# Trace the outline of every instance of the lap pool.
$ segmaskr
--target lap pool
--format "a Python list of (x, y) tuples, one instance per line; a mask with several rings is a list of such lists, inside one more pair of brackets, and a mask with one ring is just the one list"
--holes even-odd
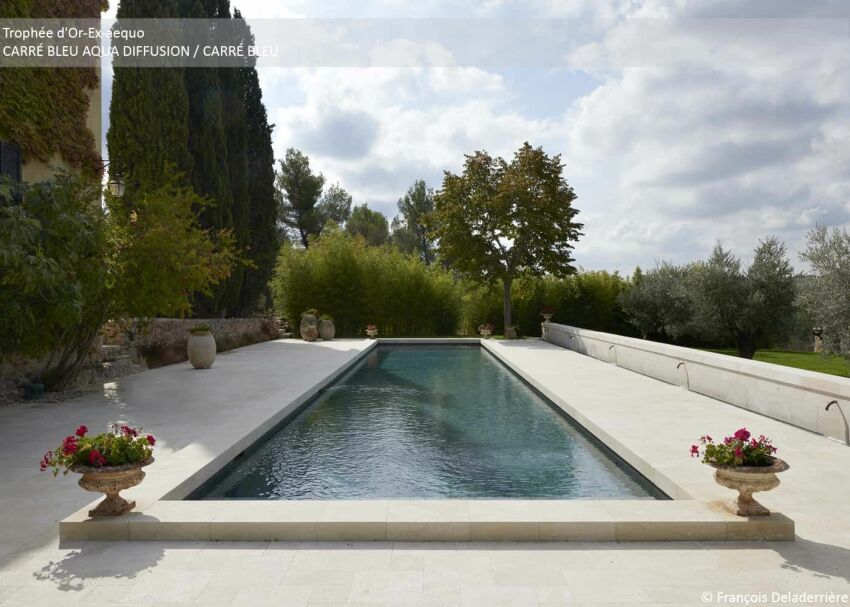
[(662, 499), (666, 496), (480, 346), (438, 345), (379, 345), (320, 395), (239, 456), (195, 492), (189, 499), (322, 500), (353, 499), (537, 499)]

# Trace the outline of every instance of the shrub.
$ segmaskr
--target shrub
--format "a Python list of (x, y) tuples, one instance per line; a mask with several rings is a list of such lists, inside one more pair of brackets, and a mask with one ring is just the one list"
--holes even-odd
[(272, 287), (276, 311), (291, 322), (299, 317), (302, 310), (316, 308), (333, 317), (338, 334), (342, 336), (358, 336), (369, 322), (380, 325), (383, 336), (455, 335), (459, 320), (460, 298), (452, 275), (442, 268), (426, 267), (420, 260), (406, 255), (389, 246), (367, 246), (365, 240), (330, 227), (305, 250), (287, 244), (282, 248), (272, 281)]

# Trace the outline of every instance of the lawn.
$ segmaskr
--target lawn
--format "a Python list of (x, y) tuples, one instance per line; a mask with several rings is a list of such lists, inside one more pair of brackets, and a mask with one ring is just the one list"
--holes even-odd
[[(827, 358), (818, 353), (810, 352), (797, 352), (773, 350), (758, 350), (753, 360), (791, 367), (840, 376), (845, 377), (850, 377), (850, 363), (842, 357), (831, 357)], [(735, 349), (712, 350), (708, 351), (735, 356)]]

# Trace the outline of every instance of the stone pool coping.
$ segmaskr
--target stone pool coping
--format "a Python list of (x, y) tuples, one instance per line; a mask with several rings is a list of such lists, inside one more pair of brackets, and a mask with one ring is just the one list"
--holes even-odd
[[(533, 370), (512, 356), (512, 348), (527, 342), (503, 342), (473, 338), (378, 339), (374, 340), (351, 340), (353, 354), (300, 394), (275, 393), (273, 406), (268, 397), (256, 407), (272, 414), (227, 431), (216, 446), (191, 444), (151, 467), (147, 481), (126, 494), (137, 501), (137, 511), (119, 518), (89, 519), (89, 505), (60, 522), (60, 538), (64, 541), (131, 540), (247, 540), (394, 541), (525, 541), (794, 540), (794, 522), (781, 514), (749, 519), (738, 517), (723, 509), (715, 487), (706, 492), (706, 501), (693, 500), (693, 467), (665, 467), (669, 460), (659, 461), (638, 449), (640, 437), (631, 437), (619, 427), (594, 416), (579, 399), (564, 398), (563, 390), (534, 374)], [(352, 367), (379, 344), (479, 344), (572, 417), (674, 500), (573, 501), (569, 500), (493, 500), (221, 501), (181, 501), (234, 457)], [(540, 342), (529, 342), (557, 350), (563, 349)], [(699, 484), (702, 490), (710, 486), (703, 479)], [(732, 497), (725, 489), (722, 497)]]

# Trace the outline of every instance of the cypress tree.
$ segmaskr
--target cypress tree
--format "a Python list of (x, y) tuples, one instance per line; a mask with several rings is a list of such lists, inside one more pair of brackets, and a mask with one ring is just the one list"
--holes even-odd
[[(109, 171), (112, 176), (120, 176), (126, 185), (126, 199), (131, 201), (136, 193), (161, 186), (167, 179), (168, 174), (176, 170), (188, 179), (194, 165), (188, 148), (189, 130), (189, 102), (183, 68), (143, 68), (122, 66), (121, 58), (116, 58), (114, 64), (113, 88), (110, 109), (110, 124), (107, 139), (110, 162)], [(117, 11), (117, 18), (173, 18), (178, 16), (177, 0), (163, 0), (156, 2), (141, 0), (122, 0)]]
[[(233, 199), (229, 174), (228, 144), (224, 126), (222, 92), (218, 67), (185, 69), (185, 80), (189, 103), (189, 149), (194, 160), (191, 182), (195, 192), (208, 199), (212, 204), (199, 210), (200, 222), (206, 229), (229, 229), (233, 227)], [(226, 311), (223, 306), (228, 287), (225, 282), (215, 289), (212, 296), (197, 296), (194, 308), (194, 316), (217, 316)], [(183, 15), (188, 18), (203, 19), (214, 17), (216, 13), (216, 5), (208, 1), (194, 0), (184, 0)]]
[[(230, 183), (233, 233), (239, 249), (245, 252), (250, 260), (253, 256), (250, 251), (250, 202), (248, 184), (248, 152), (246, 104), (241, 73), (242, 68), (232, 67), (222, 67), (218, 69), (221, 93), (223, 125), (227, 147), (228, 174)], [(245, 265), (238, 265), (225, 284), (219, 307), (231, 313), (239, 311), (242, 296), (241, 292), (246, 270)], [(215, 17), (222, 20), (227, 20), (224, 29), (228, 36), (234, 36), (239, 24), (232, 21), (229, 0), (218, 0)], [(227, 40), (235, 46), (241, 44), (241, 39)]]
[[(242, 288), (239, 308), (244, 313), (250, 313), (255, 307), (261, 295), (265, 295), (266, 302), (270, 302), (268, 285), (276, 259), (279, 246), (277, 223), (278, 219), (278, 204), (275, 196), (274, 179), (274, 155), (272, 145), (272, 127), (269, 123), (254, 59), (249, 57), (246, 67), (240, 69), (246, 119), (247, 141), (247, 157), (249, 214), (248, 218), (250, 241), (250, 257), (254, 265), (246, 270)], [(250, 46), (254, 45), (254, 37), (239, 11), (235, 9), (234, 14), (243, 45)]]

